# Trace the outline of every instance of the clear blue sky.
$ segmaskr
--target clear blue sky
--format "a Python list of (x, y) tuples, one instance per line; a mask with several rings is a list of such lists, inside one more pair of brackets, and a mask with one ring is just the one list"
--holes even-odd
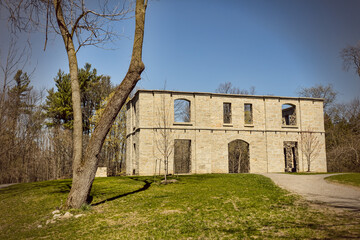
[[(342, 60), (339, 54), (340, 50), (349, 45), (355, 45), (360, 39), (360, 0), (250, 0), (246, 1), (234, 0), (202, 0), (150, 0), (146, 15), (146, 20), (143, 59), (146, 69), (138, 86), (145, 89), (162, 89), (166, 80), (166, 89), (182, 91), (214, 92), (219, 84), (228, 81), (242, 89), (248, 89), (255, 85), (257, 95), (272, 94), (282, 96), (295, 96), (300, 87), (310, 87), (316, 84), (331, 84), (339, 93), (339, 102), (348, 101), (360, 95), (360, 79), (353, 70), (345, 72), (342, 67)], [(92, 47), (82, 48), (78, 54), (79, 68), (88, 62), (102, 74), (111, 76), (112, 82), (117, 84), (121, 82), (127, 70), (131, 55), (134, 19), (116, 24), (116, 28), (127, 36), (116, 43), (117, 50), (105, 50)], [(28, 69), (36, 65), (36, 70), (32, 78), (35, 88), (50, 88), (54, 86), (53, 79), (60, 68), (68, 73), (68, 63), (61, 38), (57, 37), (49, 42), (47, 50), (43, 52), (44, 33), (32, 35), (32, 54), (31, 63)], [(1, 21), (1, 55), (6, 51), (7, 32), (4, 21)]]

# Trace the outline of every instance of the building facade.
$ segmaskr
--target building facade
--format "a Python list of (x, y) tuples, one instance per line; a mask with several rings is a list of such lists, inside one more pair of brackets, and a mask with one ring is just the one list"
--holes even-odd
[(245, 172), (255, 173), (276, 172), (301, 172), (306, 171), (323, 172), (327, 172), (326, 161), (323, 104), (323, 99), (267, 96), (239, 95), (207, 93), (151, 90), (139, 90), (127, 105), (127, 136), (126, 171), (128, 175), (151, 175), (164, 173), (164, 163), (168, 162), (168, 174), (236, 173)]

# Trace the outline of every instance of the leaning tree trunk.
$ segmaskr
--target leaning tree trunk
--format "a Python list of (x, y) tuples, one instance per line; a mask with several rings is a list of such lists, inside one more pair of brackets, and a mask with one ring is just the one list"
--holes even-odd
[(72, 187), (67, 200), (67, 207), (80, 208), (85, 203), (86, 203), (92, 187), (98, 163), (98, 157), (107, 134), (113, 123), (118, 113), (125, 102), (128, 96), (140, 79), (140, 76), (145, 67), (142, 61), (142, 50), (144, 31), (147, 0), (137, 0), (135, 14), (135, 32), (131, 62), (127, 73), (120, 86), (116, 89), (115, 93), (107, 105), (92, 135), (87, 147), (84, 155), (80, 162), (74, 162), (73, 169), (73, 176)]

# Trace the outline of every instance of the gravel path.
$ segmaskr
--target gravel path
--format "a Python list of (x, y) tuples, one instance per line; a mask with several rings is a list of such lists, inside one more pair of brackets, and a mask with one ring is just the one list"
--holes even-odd
[(324, 203), (327, 205), (337, 208), (360, 212), (360, 188), (353, 187), (349, 187), (344, 185), (336, 184), (331, 183), (323, 179), (324, 178), (335, 174), (304, 175), (279, 174), (275, 173), (265, 173), (264, 176), (268, 177), (274, 181), (277, 185), (285, 189), (303, 196), (308, 200), (313, 201), (319, 203)]
[(0, 189), (3, 188), (16, 184), (17, 183), (13, 183), (11, 184), (2, 184), (0, 185)]

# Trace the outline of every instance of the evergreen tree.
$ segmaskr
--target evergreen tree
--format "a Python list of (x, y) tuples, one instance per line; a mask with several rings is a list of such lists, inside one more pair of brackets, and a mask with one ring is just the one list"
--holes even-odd
[(8, 102), (13, 105), (12, 109), (15, 114), (16, 115), (12, 118), (17, 118), (21, 111), (26, 111), (26, 99), (28, 96), (33, 87), (31, 86), (30, 85), (30, 81), (29, 77), (26, 72), (22, 72), (22, 70), (18, 70), (15, 75), (14, 78), (15, 84), (13, 87), (9, 89), (8, 93), (9, 97)]
[[(98, 77), (96, 69), (91, 69), (91, 64), (86, 63), (83, 69), (79, 69), (78, 75), (80, 84), (81, 94), (81, 103), (83, 119), (83, 131), (85, 134), (89, 134), (91, 130), (91, 125), (90, 118), (100, 106), (101, 101), (108, 96), (112, 89), (110, 81), (110, 77), (101, 75)], [(49, 90), (45, 106), (46, 115), (50, 121), (46, 124), (49, 126), (61, 126), (67, 129), (73, 129), (73, 120), (72, 99), (71, 90), (70, 75), (59, 70), (57, 76), (54, 80), (56, 84), (56, 90), (53, 88)]]
[(45, 109), (46, 111), (46, 116), (52, 121), (47, 123), (48, 126), (62, 126), (67, 129), (72, 129), (73, 121), (73, 117), (71, 95), (71, 90), (70, 79), (69, 74), (65, 74), (63, 71), (59, 70), (57, 76), (54, 80), (56, 84), (56, 92), (53, 87), (52, 89), (48, 90), (48, 95), (46, 101)]

